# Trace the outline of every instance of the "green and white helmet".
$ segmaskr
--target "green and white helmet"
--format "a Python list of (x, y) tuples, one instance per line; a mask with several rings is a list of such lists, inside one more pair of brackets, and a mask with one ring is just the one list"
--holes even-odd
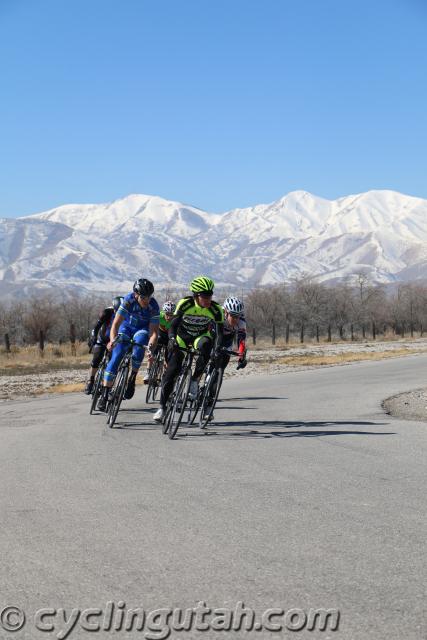
[(208, 293), (212, 294), (214, 289), (214, 281), (210, 278), (206, 276), (198, 276), (191, 281), (190, 285), (190, 289), (193, 293), (197, 294), (202, 293)]

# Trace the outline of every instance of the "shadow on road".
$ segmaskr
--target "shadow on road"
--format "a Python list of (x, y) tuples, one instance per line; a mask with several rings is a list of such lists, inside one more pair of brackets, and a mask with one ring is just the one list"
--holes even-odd
[[(216, 422), (203, 431), (198, 429), (190, 432), (185, 431), (187, 425), (183, 425), (178, 433), (178, 437), (190, 438), (195, 437), (238, 438), (257, 438), (316, 437), (346, 435), (380, 436), (387, 435), (394, 435), (394, 432), (358, 430), (352, 429), (338, 430), (334, 427), (341, 426), (356, 427), (368, 426), (379, 427), (391, 424), (387, 422), (331, 421), (311, 421), (307, 422), (299, 421), (256, 420), (239, 422), (235, 421)], [(290, 431), (297, 428), (307, 428), (307, 431)], [(259, 429), (252, 428), (259, 427)]]
[(223, 398), (219, 398), (217, 402), (219, 403), (222, 402), (236, 401), (245, 400), (288, 400), (288, 397), (284, 396), (245, 396), (247, 397), (240, 396), (242, 397)]
[(128, 430), (154, 431), (159, 430), (159, 425), (153, 422), (151, 423), (129, 423), (123, 422), (125, 423), (116, 423), (115, 429)]

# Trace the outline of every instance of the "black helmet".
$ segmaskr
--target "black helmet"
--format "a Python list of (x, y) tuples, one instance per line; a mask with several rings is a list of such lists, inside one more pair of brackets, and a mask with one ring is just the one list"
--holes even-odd
[(152, 283), (148, 280), (144, 278), (141, 278), (134, 282), (133, 291), (138, 294), (144, 297), (148, 297), (152, 295), (154, 291), (154, 287)]
[(123, 297), (119, 296), (115, 296), (112, 301), (112, 305), (114, 309), (115, 312), (117, 312), (123, 300)]

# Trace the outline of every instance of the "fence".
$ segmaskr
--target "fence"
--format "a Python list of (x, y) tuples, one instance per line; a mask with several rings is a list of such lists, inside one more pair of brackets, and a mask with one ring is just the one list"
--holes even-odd
[[(268, 342), (275, 346), (278, 340), (287, 344), (291, 342), (298, 342), (302, 344), (306, 342), (332, 342), (332, 340), (352, 341), (369, 340), (375, 340), (379, 337), (397, 337), (404, 338), (408, 333), (408, 327), (403, 323), (399, 325), (390, 325), (384, 324), (379, 326), (374, 321), (368, 324), (354, 325), (356, 324), (334, 326), (330, 325), (308, 324), (292, 325), (288, 324), (282, 325), (272, 323), (270, 327), (252, 327), (249, 332), (253, 346), (259, 341)], [(409, 330), (409, 334), (412, 338), (416, 337), (416, 333), (423, 338), (423, 324), (416, 327), (411, 323)]]

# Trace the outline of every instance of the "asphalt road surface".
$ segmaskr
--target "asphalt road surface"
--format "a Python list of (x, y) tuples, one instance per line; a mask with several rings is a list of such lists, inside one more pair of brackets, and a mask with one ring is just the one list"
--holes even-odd
[[(181, 428), (176, 441), (169, 441), (151, 419), (157, 405), (145, 406), (141, 387), (119, 415), (119, 429), (110, 430), (101, 415), (88, 416), (89, 399), (79, 393), (1, 404), (0, 512), (1, 532), (0, 639), (78, 638), (213, 638), (279, 638), (407, 640), (427, 638), (426, 539), (426, 484), (427, 423), (399, 421), (383, 413), (380, 402), (389, 395), (426, 385), (427, 356), (410, 357), (270, 376), (240, 377), (225, 382), (215, 421), (205, 434), (197, 428)], [(191, 630), (179, 630), (179, 609), (186, 610)], [(323, 630), (320, 609), (331, 610), (323, 620)]]

